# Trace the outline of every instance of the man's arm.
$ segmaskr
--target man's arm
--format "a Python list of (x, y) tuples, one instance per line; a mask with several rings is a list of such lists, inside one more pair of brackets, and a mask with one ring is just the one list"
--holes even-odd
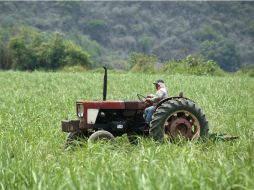
[(148, 98), (147, 97), (147, 101), (152, 103), (156, 103), (163, 99), (165, 95), (164, 96), (165, 92), (164, 94), (163, 90), (158, 90), (155, 95), (154, 97)]

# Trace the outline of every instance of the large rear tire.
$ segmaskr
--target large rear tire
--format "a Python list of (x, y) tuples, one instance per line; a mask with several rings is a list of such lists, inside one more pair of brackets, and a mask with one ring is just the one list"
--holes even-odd
[(154, 114), (153, 113), (153, 118), (150, 124), (150, 135), (155, 141), (163, 142), (165, 134), (172, 140), (179, 138), (181, 136), (189, 140), (194, 140), (208, 135), (209, 125), (208, 127), (208, 122), (205, 115), (197, 105), (197, 104), (192, 101), (188, 99), (182, 98), (175, 98), (177, 99), (172, 99), (165, 102), (157, 108)]

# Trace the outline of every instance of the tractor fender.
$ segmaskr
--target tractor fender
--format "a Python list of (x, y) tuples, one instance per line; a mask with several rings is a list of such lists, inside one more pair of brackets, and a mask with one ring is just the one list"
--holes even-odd
[(176, 96), (172, 97), (166, 98), (162, 100), (156, 105), (156, 109), (160, 106), (165, 102), (170, 101), (168, 100), (179, 99), (184, 99), (189, 100), (195, 103), (194, 101), (188, 98), (180, 96)]

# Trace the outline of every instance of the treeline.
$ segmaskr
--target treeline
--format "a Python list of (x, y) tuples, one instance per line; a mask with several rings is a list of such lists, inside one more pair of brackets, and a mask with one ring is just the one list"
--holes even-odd
[(32, 28), (24, 27), (15, 28), (11, 27), (10, 28), (0, 29), (0, 69), (6, 70), (10, 69), (17, 70), (29, 70), (31, 71), (36, 69), (51, 70), (55, 70), (63, 68), (64, 66), (68, 66), (79, 65), (84, 67), (88, 67), (91, 65), (91, 61), (87, 52), (79, 46), (70, 40), (66, 40), (62, 34), (57, 32), (51, 33), (39, 32)]
[(226, 71), (225, 73), (216, 62), (212, 60), (207, 60), (201, 55), (190, 55), (182, 59), (176, 60), (168, 60), (163, 63), (158, 62), (159, 60), (157, 56), (153, 55), (148, 55), (141, 53), (132, 53), (130, 57), (131, 71), (134, 72), (157, 73), (179, 74), (184, 74), (195, 75), (202, 76), (200, 75), (217, 76), (222, 76), (226, 75)]
[(97, 66), (106, 64), (114, 68), (122, 68), (126, 69), (130, 66), (127, 60), (131, 52), (138, 52), (158, 56), (159, 60), (163, 62), (170, 60), (178, 60), (186, 57), (191, 54), (202, 54), (206, 60), (213, 60), (217, 62), (221, 68), (227, 71), (235, 71), (247, 65), (253, 65), (254, 55), (254, 2), (135, 2), (40, 2), (0, 2), (0, 28), (24, 25), (35, 27), (41, 31), (48, 32), (61, 31), (66, 36), (87, 51), (91, 56), (91, 58)]
[[(33, 28), (32, 27), (21, 27), (8, 27), (4, 29), (0, 29), (0, 70), (23, 70), (27, 71), (40, 70), (53, 71), (57, 70), (70, 71), (75, 71), (79, 72), (88, 69), (94, 69), (101, 66), (95, 62), (90, 58), (101, 52), (100, 51), (96, 44), (89, 39), (79, 36), (80, 40), (79, 43), (86, 45), (88, 52), (83, 48), (72, 40), (72, 36), (65, 36), (58, 32), (41, 32)], [(135, 52), (131, 52), (127, 60), (121, 60), (117, 59), (109, 63), (103, 61), (103, 65), (113, 69), (119, 69), (132, 72), (153, 73), (183, 74), (198, 75), (221, 76), (227, 75), (227, 73), (221, 69), (220, 65), (213, 59), (209, 59), (201, 54), (195, 54), (189, 55), (181, 59), (171, 59), (163, 61), (156, 55)], [(254, 66), (246, 66), (237, 72), (236, 74), (254, 77)], [(118, 68), (114, 66), (117, 64), (122, 66)], [(95, 52), (91, 57), (89, 52)]]

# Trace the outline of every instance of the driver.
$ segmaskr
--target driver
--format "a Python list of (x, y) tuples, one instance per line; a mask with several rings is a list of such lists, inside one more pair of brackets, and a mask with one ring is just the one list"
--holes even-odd
[(156, 90), (156, 94), (154, 95), (148, 95), (145, 100), (145, 104), (146, 103), (153, 106), (151, 106), (147, 107), (144, 112), (144, 118), (146, 122), (146, 123), (150, 124), (150, 123), (152, 119), (153, 112), (155, 111), (156, 106), (161, 100), (167, 98), (168, 96), (168, 94), (164, 81), (160, 79), (152, 83), (155, 85)]

